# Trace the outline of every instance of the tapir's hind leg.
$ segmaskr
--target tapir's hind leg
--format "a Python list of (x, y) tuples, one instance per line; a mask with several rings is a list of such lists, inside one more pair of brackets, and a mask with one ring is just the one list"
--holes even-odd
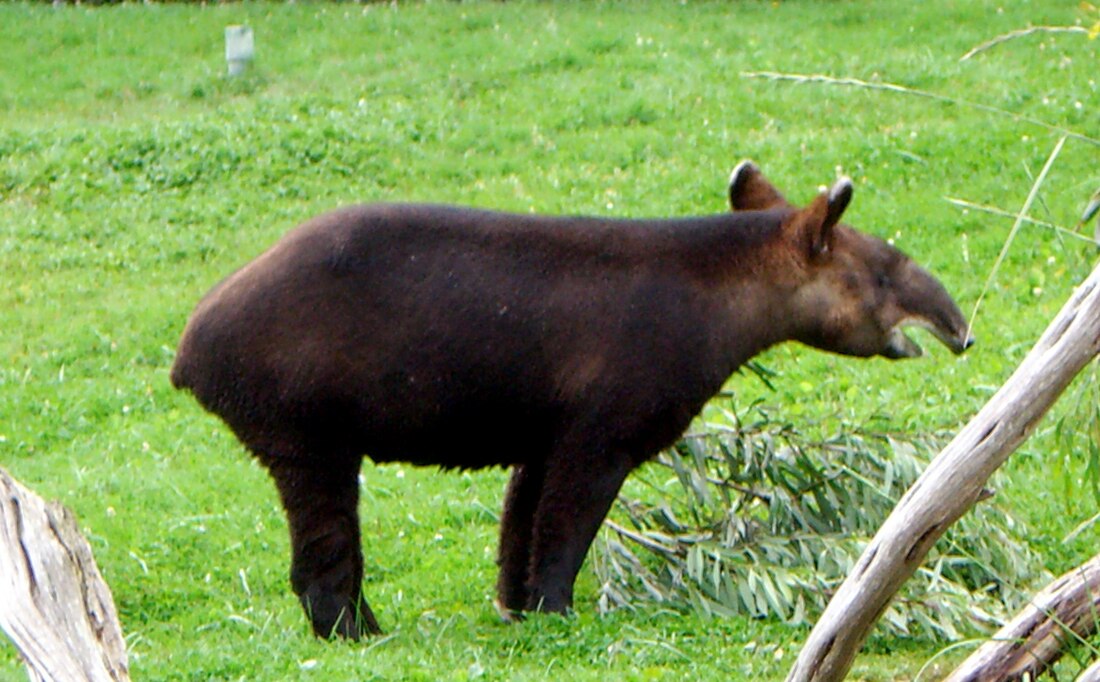
[(545, 472), (544, 466), (537, 463), (515, 466), (508, 485), (502, 514), (498, 557), (499, 573), (497, 585), (497, 605), (505, 619), (519, 618), (519, 612), (526, 607), (528, 595), (527, 586), (534, 518), (541, 494)]
[(298, 461), (277, 461), (269, 464), (269, 470), (276, 483), (287, 515), (292, 545), (291, 584), (311, 622), (314, 633), (321, 637), (339, 636), (356, 639), (362, 634), (382, 632), (361, 591), (363, 568), (358, 513), (358, 462), (341, 466), (330, 460), (325, 462), (326, 468), (302, 466)]
[(581, 453), (574, 450), (559, 450), (547, 465), (545, 480), (534, 521), (528, 579), (528, 590), (526, 610), (564, 613), (572, 607), (573, 585), (588, 550), (633, 464), (629, 457), (592, 451)]

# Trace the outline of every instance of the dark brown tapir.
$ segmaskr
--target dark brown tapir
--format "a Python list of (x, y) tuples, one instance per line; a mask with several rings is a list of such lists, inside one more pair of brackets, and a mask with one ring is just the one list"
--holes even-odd
[(358, 473), (363, 458), (463, 469), (513, 467), (504, 505), (499, 550), (498, 606), (507, 617), (526, 611), (565, 612), (571, 607), (574, 581), (596, 532), (629, 472), (672, 444), (736, 368), (769, 346), (790, 340), (848, 356), (918, 357), (922, 350), (899, 330), (902, 325), (924, 325), (956, 354), (972, 345), (964, 317), (938, 281), (888, 243), (837, 224), (852, 195), (852, 183), (844, 178), (804, 208), (792, 207), (751, 162), (743, 162), (730, 176), (730, 213), (701, 217), (649, 220), (523, 215), (435, 205), (364, 205), (338, 210), (308, 221), (206, 294), (187, 323), (170, 376), (174, 386), (189, 389), (206, 409), (220, 416), (273, 476), (288, 517), (293, 551), (291, 582), (318, 635), (354, 637), (380, 629), (361, 591), (363, 566), (358, 515)]

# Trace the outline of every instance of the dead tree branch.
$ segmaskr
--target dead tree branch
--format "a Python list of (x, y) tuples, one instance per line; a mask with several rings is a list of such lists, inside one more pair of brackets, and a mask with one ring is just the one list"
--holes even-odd
[(0, 627), (9, 635), (23, 658), (32, 682), (123, 682), (130, 679), (124, 642), (110, 591), (96, 567), (90, 547), (79, 531), (75, 518), (60, 504), (46, 502), (0, 469), (0, 605)]
[(1035, 595), (1026, 607), (958, 667), (944, 682), (991, 682), (1035, 678), (1058, 659), (1066, 647), (1094, 633), (1100, 620), (1100, 554), (1084, 564), (1066, 573)]
[(1080, 285), (1015, 372), (984, 407), (937, 456), (901, 500), (865, 550), (811, 632), (787, 679), (791, 682), (818, 682), (842, 680), (862, 643), (903, 582), (911, 576), (944, 531), (974, 505), (989, 477), (1031, 433), (1041, 418), (1075, 376), (1100, 350), (1100, 266)]

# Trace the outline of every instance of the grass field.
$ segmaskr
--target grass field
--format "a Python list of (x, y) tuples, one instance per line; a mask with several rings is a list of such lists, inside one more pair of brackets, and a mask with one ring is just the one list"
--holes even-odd
[[(61, 500), (79, 516), (120, 609), (136, 680), (540, 680), (782, 679), (807, 631), (766, 620), (706, 619), (649, 605), (600, 617), (592, 571), (583, 571), (574, 618), (539, 617), (514, 628), (499, 623), (491, 606), (497, 516), (506, 474), (497, 470), (457, 475), (397, 466), (365, 466), (362, 511), (369, 598), (388, 636), (357, 644), (316, 642), (289, 588), (286, 527), (272, 485), (222, 425), (168, 385), (167, 372), (186, 317), (205, 290), (301, 220), (336, 205), (373, 200), (432, 200), (524, 211), (656, 216), (723, 211), (727, 173), (740, 158), (752, 157), (792, 199), (802, 203), (842, 171), (857, 182), (848, 222), (893, 241), (939, 276), (966, 311), (973, 307), (1012, 224), (1011, 220), (952, 206), (946, 195), (1017, 211), (1061, 133), (963, 105), (867, 89), (748, 78), (743, 71), (819, 73), (893, 83), (1009, 110), (1091, 137), (1100, 138), (1099, 42), (1077, 35), (1031, 35), (960, 63), (962, 53), (992, 36), (1031, 24), (1071, 24), (1081, 17), (1075, 3), (894, 1), (869, 3), (439, 3), (388, 5), (247, 4), (92, 8), (0, 3), (0, 465), (45, 496)], [(1095, 259), (1093, 245), (1048, 229), (1024, 225), (974, 321), (979, 346), (957, 359), (923, 336), (929, 357), (905, 363), (851, 360), (784, 345), (761, 359), (779, 374), (774, 393), (747, 376), (730, 381), (739, 400), (763, 399), (805, 427), (876, 420), (907, 431), (953, 430), (975, 412), (1012, 370)], [(1051, 435), (1055, 422), (1095, 402), (1095, 393), (1071, 392), (996, 482), (1000, 500), (1027, 527), (1029, 540), (1056, 574), (1094, 554), (1100, 532), (1091, 528), (1069, 543), (1062, 538), (1097, 511), (1078, 438), (1065, 448)], [(1032, 214), (1069, 228), (1100, 181), (1100, 146), (1070, 138), (1052, 167)], [(948, 643), (878, 634), (852, 675), (867, 680), (907, 679)], [(237, 81), (224, 77), (223, 29), (234, 22), (252, 25), (258, 42), (255, 69)], [(0, 646), (0, 680), (23, 678), (14, 650)]]

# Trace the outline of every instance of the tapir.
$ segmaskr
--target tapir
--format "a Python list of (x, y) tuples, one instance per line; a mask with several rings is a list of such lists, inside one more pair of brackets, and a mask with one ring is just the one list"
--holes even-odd
[(587, 551), (628, 473), (674, 442), (738, 367), (763, 350), (786, 340), (853, 357), (915, 358), (923, 350), (900, 329), (910, 324), (925, 327), (956, 354), (973, 344), (965, 319), (941, 283), (891, 244), (838, 223), (854, 192), (851, 180), (841, 179), (802, 208), (791, 205), (752, 162), (742, 162), (728, 183), (730, 213), (667, 219), (540, 216), (426, 204), (371, 204), (338, 209), (305, 222), (208, 292), (187, 321), (170, 378), (226, 423), (273, 477), (287, 515), (292, 549), (290, 581), (317, 635), (355, 638), (381, 630), (361, 590), (363, 571), (358, 505), (361, 458), (455, 469), (511, 466), (501, 522), (495, 603), (507, 619), (520, 619), (525, 611), (566, 612), (572, 607), (574, 583)]

